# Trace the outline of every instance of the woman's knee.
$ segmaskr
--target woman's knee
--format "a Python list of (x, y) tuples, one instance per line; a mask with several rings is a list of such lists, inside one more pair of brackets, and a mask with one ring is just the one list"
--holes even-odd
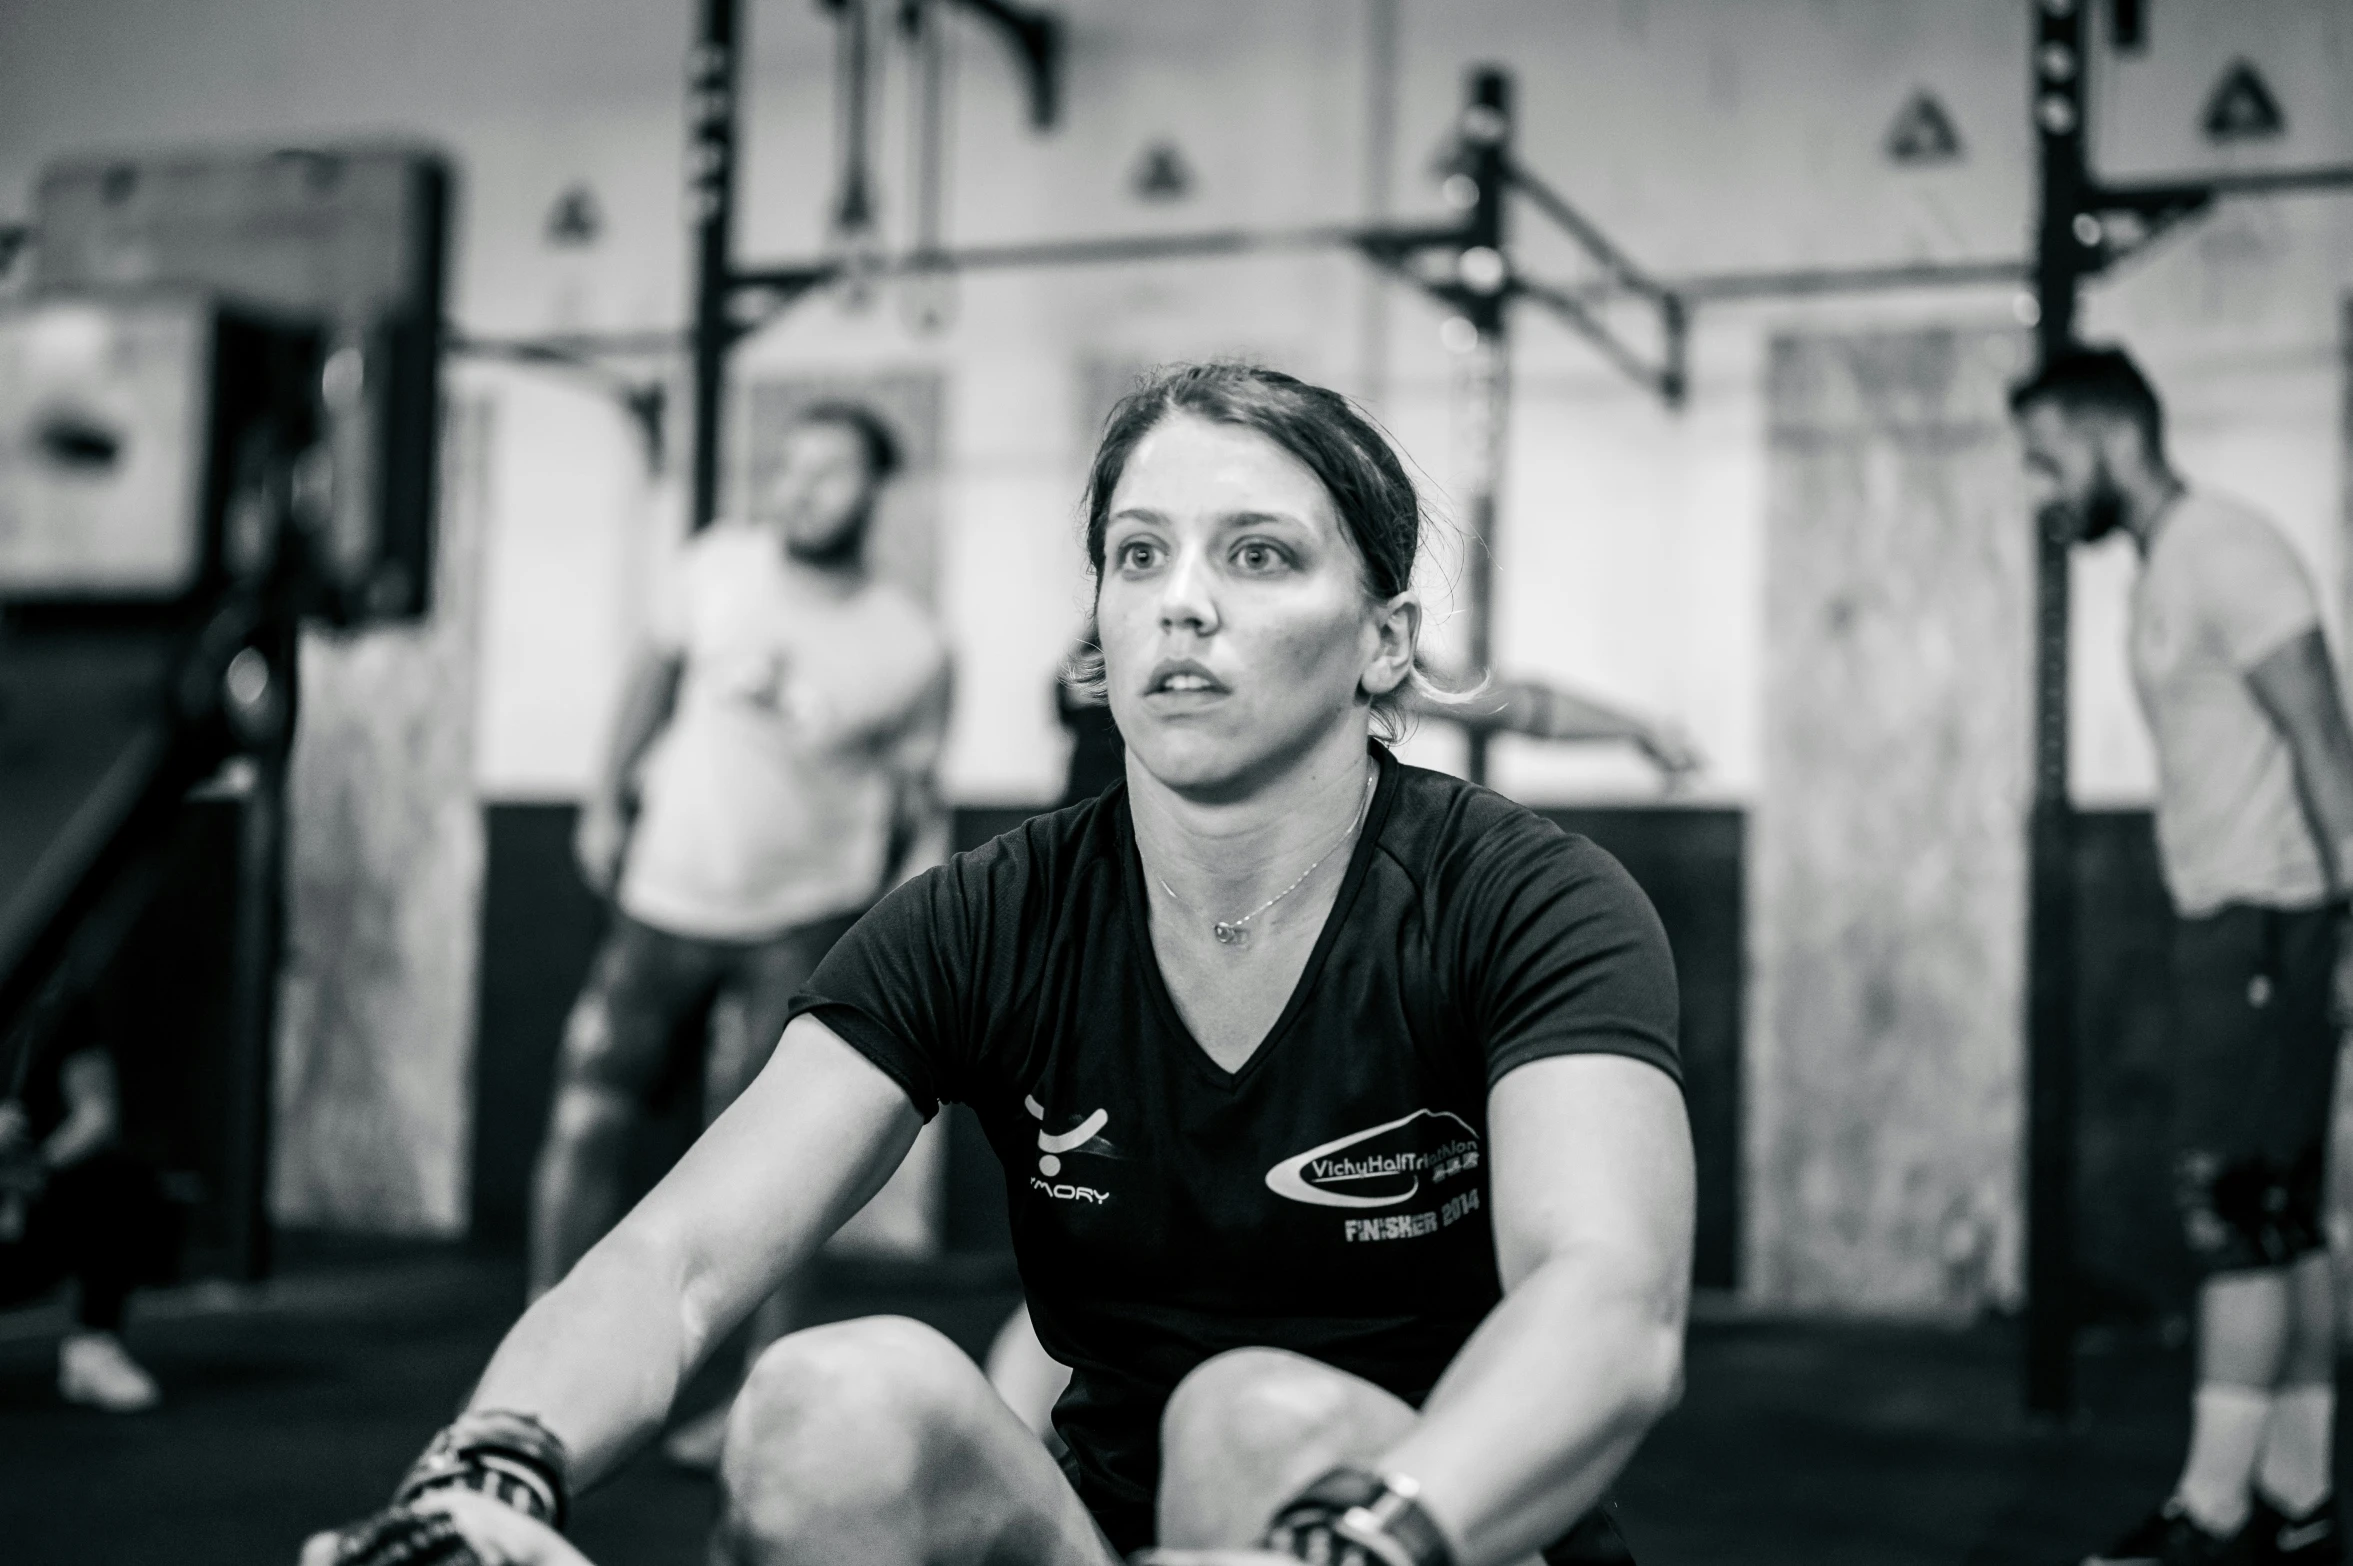
[(1279, 1504), (1338, 1462), (1364, 1459), (1393, 1443), (1413, 1422), (1412, 1408), (1385, 1392), (1319, 1361), (1276, 1348), (1245, 1348), (1215, 1356), (1192, 1371), (1172, 1394), (1162, 1420), (1162, 1477), (1159, 1506), (1162, 1544), (1189, 1547), (1239, 1546), (1252, 1542)]
[(1172, 1393), (1163, 1416), (1163, 1445), (1166, 1452), (1205, 1450), (1277, 1455), (1324, 1441), (1348, 1427), (1355, 1402), (1347, 1378), (1318, 1361), (1278, 1348), (1243, 1348), (1214, 1356), (1190, 1372)]
[(763, 1353), (750, 1372), (729, 1419), (722, 1470), (733, 1527), (774, 1546), (799, 1540), (818, 1543), (835, 1531), (912, 1518), (909, 1505), (927, 1495), (932, 1471), (954, 1450), (979, 1371), (951, 1341), (927, 1326), (905, 1318), (875, 1317), (812, 1328), (781, 1339)]

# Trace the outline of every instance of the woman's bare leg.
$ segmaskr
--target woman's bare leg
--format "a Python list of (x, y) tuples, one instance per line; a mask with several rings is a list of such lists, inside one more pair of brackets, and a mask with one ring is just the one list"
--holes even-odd
[(722, 1469), (725, 1503), (709, 1556), (715, 1566), (824, 1562), (826, 1566), (966, 1566), (1015, 1561), (1043, 1566), (1118, 1566), (1118, 1561), (1052, 1457), (988, 1385), (978, 1367), (940, 1333), (904, 1318), (871, 1318), (816, 1327), (782, 1339), (761, 1357), (733, 1406)]
[(1158, 1499), (1158, 1541), (1165, 1548), (1198, 1549), (1254, 1545), (1279, 1506), (1337, 1464), (1368, 1462), (1402, 1438), (1417, 1418), (1411, 1406), (1378, 1386), (1318, 1361), (1277, 1348), (1251, 1348), (1226, 1352), (1204, 1363), (1179, 1384), (1163, 1416), (1161, 1481)]

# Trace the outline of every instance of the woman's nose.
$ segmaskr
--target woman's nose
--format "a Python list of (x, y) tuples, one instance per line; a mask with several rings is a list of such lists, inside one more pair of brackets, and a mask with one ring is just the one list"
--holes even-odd
[(1164, 580), (1160, 606), (1160, 619), (1164, 628), (1187, 626), (1204, 635), (1217, 627), (1218, 619), (1211, 575), (1204, 560), (1196, 552), (1184, 551), (1176, 555)]

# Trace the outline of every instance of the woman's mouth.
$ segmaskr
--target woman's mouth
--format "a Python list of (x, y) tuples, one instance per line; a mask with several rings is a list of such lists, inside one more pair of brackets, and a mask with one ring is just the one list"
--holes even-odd
[(1228, 687), (1203, 666), (1190, 660), (1174, 660), (1157, 667), (1146, 687), (1145, 695), (1224, 693)]

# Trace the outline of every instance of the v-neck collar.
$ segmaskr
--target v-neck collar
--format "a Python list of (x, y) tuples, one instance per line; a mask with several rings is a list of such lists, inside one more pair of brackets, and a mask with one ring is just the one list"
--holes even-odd
[(1232, 1072), (1219, 1065), (1195, 1036), (1173, 1001), (1153, 943), (1144, 876), (1126, 790), (1122, 787), (1117, 805), (1124, 871), (1126, 915), (1149, 1003), (1156, 1009), (1165, 1028), (1189, 1058), (1189, 1065), (1211, 1085), (1230, 1092), (1240, 1088), (1281, 1043), (1311, 994), (1369, 868), (1397, 787), (1401, 767), (1386, 747), (1373, 740), (1368, 744), (1378, 770), (1378, 782), (1331, 909), (1285, 1004), (1247, 1057)]

